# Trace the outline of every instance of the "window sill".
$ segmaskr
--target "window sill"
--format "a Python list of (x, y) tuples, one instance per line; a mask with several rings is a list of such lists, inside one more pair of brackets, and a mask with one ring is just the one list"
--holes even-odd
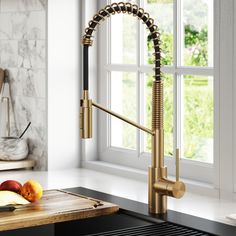
[[(84, 168), (102, 172), (114, 175), (136, 180), (139, 181), (146, 182), (147, 184), (147, 180), (148, 176), (146, 171), (141, 170), (111, 163), (102, 161), (83, 161), (82, 166)], [(181, 179), (185, 182), (187, 190), (187, 191), (191, 193), (210, 197), (219, 198), (219, 190), (215, 188), (214, 187), (213, 185), (202, 182), (192, 180), (188, 179)], [(171, 180), (172, 179), (176, 178), (174, 176), (170, 176)]]

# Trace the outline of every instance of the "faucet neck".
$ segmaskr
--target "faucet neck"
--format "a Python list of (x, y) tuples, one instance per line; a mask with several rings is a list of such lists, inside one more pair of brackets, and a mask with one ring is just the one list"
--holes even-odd
[[(166, 213), (167, 209), (167, 196), (171, 196), (177, 198), (179, 198), (183, 196), (185, 189), (184, 183), (180, 182), (178, 177), (176, 177), (176, 181), (167, 180), (167, 169), (164, 165), (164, 140), (163, 117), (163, 83), (161, 78), (160, 63), (161, 56), (160, 43), (160, 34), (156, 25), (154, 25), (154, 20), (148, 16), (150, 15), (141, 8), (136, 5), (129, 3), (120, 2), (111, 4), (100, 10), (98, 12), (89, 23), (82, 40), (82, 44), (84, 45), (83, 65), (84, 71), (84, 79), (83, 83), (84, 91), (83, 98), (80, 103), (81, 133), (82, 138), (92, 138), (92, 105), (136, 127), (145, 131), (152, 135), (152, 164), (149, 168), (149, 195), (148, 200), (150, 213)], [(88, 65), (89, 59), (88, 54), (88, 50), (92, 43), (91, 37), (100, 21), (105, 19), (117, 13), (127, 13), (137, 17), (145, 23), (150, 32), (150, 35), (153, 41), (154, 46), (155, 64), (155, 74), (153, 83), (152, 100), (152, 131), (128, 119), (93, 102), (88, 97), (89, 80), (88, 71)], [(179, 171), (176, 172), (178, 176)]]

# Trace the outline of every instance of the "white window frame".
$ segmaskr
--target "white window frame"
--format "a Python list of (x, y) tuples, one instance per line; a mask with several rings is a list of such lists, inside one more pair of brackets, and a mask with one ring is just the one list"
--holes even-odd
[[(100, 123), (100, 133), (106, 131), (106, 135), (104, 135), (100, 142), (99, 156), (100, 160), (130, 167), (133, 167), (141, 169), (147, 169), (148, 165), (150, 165), (150, 158), (146, 158), (151, 154), (144, 153), (139, 144), (141, 139), (143, 139), (143, 135), (142, 131), (137, 130), (137, 151), (129, 150), (120, 148), (112, 147), (109, 142), (110, 140), (109, 134), (111, 117), (104, 114), (101, 114), (103, 122)], [(101, 62), (100, 68), (105, 68), (101, 70), (101, 81), (102, 85), (100, 94), (104, 94), (98, 98), (103, 99), (102, 104), (109, 106), (109, 96), (110, 78), (107, 79), (106, 73), (108, 73), (108, 78), (111, 71), (122, 71), (127, 72), (131, 71), (134, 72), (138, 71), (138, 80), (137, 91), (140, 98), (140, 89), (144, 84), (143, 73), (153, 73), (153, 66), (149, 65), (126, 65), (114, 65), (108, 64), (110, 60), (109, 56), (111, 52), (107, 51), (99, 61)], [(210, 184), (213, 178), (213, 169), (212, 164), (192, 161), (181, 159), (181, 173), (185, 178), (189, 178), (200, 181), (204, 181)], [(213, 68), (207, 68), (185, 67), (177, 65), (177, 60), (176, 59), (177, 55), (175, 52), (174, 57), (175, 57), (173, 66), (166, 66), (161, 70), (165, 73), (173, 74), (175, 86), (176, 89), (180, 89), (180, 79), (176, 79), (180, 74), (203, 75), (213, 76)], [(172, 175), (174, 175), (175, 165), (175, 159), (166, 157), (165, 160), (168, 167), (168, 172)], [(101, 34), (101, 40), (103, 43), (100, 48), (104, 51), (110, 48), (110, 40), (105, 36), (108, 34)], [(138, 33), (142, 37), (138, 40), (137, 47), (140, 48), (140, 44), (143, 45), (144, 40), (143, 35), (144, 27), (137, 23)], [(174, 15), (175, 21), (174, 30), (177, 30), (177, 19), (176, 12), (181, 11), (174, 0)], [(181, 45), (177, 38), (179, 38), (180, 30), (179, 30), (173, 34), (178, 36), (174, 38), (174, 44), (179, 52)], [(138, 107), (138, 116), (142, 113), (143, 107), (136, 106)], [(109, 20), (104, 28), (108, 31), (110, 27)], [(181, 114), (177, 114), (175, 108), (175, 118)], [(178, 130), (174, 134), (175, 138), (178, 134)], [(178, 93), (174, 90), (174, 97)], [(202, 174), (198, 175), (200, 169)], [(174, 100), (178, 100), (177, 96)], [(180, 116), (176, 119), (179, 120)], [(105, 118), (107, 122), (104, 122)], [(176, 107), (175, 103), (174, 107)]]
[[(236, 174), (234, 174), (236, 169), (236, 162), (234, 158), (236, 143), (235, 135), (236, 131), (236, 110), (233, 105), (236, 104), (236, 97), (233, 92), (236, 91), (236, 83), (233, 82), (236, 68), (236, 46), (236, 17), (233, 16), (236, 11), (236, 5), (233, 0), (214, 0), (214, 94), (214, 165), (210, 166), (211, 170), (207, 177), (202, 175), (203, 171), (207, 170), (209, 166), (198, 162), (191, 163), (189, 160), (186, 164), (184, 159), (181, 164), (181, 175), (187, 176), (191, 171), (191, 179), (205, 183), (209, 183), (209, 189), (216, 192), (217, 197), (231, 199), (233, 195), (236, 199)], [(110, 150), (106, 148), (108, 143), (107, 136), (108, 131), (106, 124), (110, 118), (104, 112), (98, 112), (98, 123), (95, 122), (95, 132), (98, 127), (98, 134), (93, 138), (93, 142), (82, 142), (82, 167), (108, 171), (110, 167), (112, 173), (126, 173), (130, 169), (120, 167), (116, 169), (104, 163), (104, 162), (122, 165), (124, 158), (128, 167), (147, 169), (148, 162), (140, 162), (139, 167), (135, 161), (135, 153), (127, 151), (111, 148)], [(108, 85), (102, 69), (101, 61), (105, 59), (108, 54), (106, 47), (102, 46), (108, 44), (104, 35), (106, 34), (108, 21), (105, 21), (99, 29), (99, 33), (96, 35), (98, 42), (94, 44), (98, 46), (98, 53), (97, 62), (98, 68), (97, 72), (98, 78), (98, 82), (97, 89), (98, 97), (97, 101), (105, 106), (109, 104), (106, 96), (101, 96)], [(168, 173), (174, 173), (174, 163), (166, 160), (168, 168)], [(98, 9), (106, 5), (106, 0), (98, 0)], [(88, 8), (87, 1), (84, 0), (84, 10)], [(202, 183), (197, 182), (192, 186), (196, 186)], [(89, 21), (90, 17), (85, 18), (85, 22)], [(199, 165), (202, 171), (199, 174)], [(187, 167), (191, 165), (191, 170)], [(119, 64), (116, 68), (119, 69)], [(164, 67), (163, 72), (166, 72)], [(205, 193), (205, 188), (202, 192)], [(203, 178), (199, 177), (200, 174)]]

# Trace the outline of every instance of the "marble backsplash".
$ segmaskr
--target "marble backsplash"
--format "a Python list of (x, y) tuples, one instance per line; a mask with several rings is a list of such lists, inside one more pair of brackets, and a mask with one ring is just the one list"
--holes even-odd
[(12, 136), (17, 135), (25, 128), (29, 121), (33, 122), (26, 136), (28, 138), (31, 157), (36, 160), (36, 170), (47, 170), (47, 147), (46, 104), (46, 7), (47, 3), (46, 0), (0, 0), (0, 67), (9, 70), (10, 74), (10, 80), (13, 109), (11, 120), (11, 124)]

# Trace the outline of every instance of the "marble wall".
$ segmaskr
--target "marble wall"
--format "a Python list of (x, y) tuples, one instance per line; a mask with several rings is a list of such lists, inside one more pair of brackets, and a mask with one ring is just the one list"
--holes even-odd
[(29, 121), (33, 122), (26, 136), (28, 137), (31, 157), (36, 160), (36, 169), (43, 170), (47, 170), (47, 148), (46, 101), (46, 52), (46, 10), (47, 0), (0, 0), (0, 67), (10, 71), (10, 80), (12, 100), (14, 114), (11, 118), (12, 122), (12, 131), (11, 135), (17, 135), (25, 128)]

